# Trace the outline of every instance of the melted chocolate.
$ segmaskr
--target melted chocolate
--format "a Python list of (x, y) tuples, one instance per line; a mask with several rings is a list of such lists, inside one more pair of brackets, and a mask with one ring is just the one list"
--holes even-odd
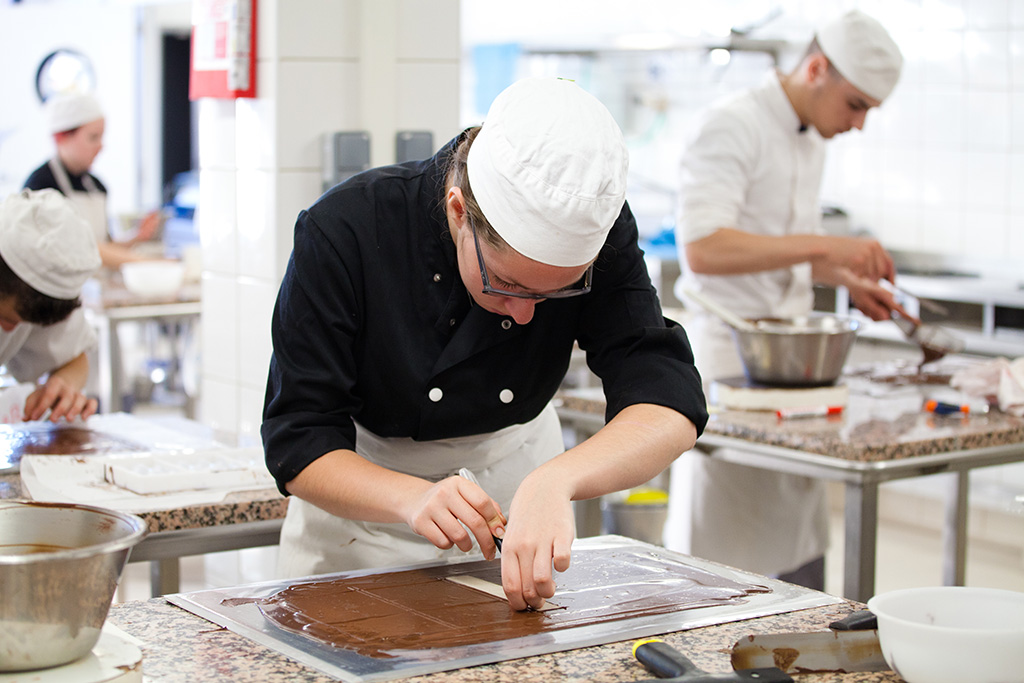
[(737, 582), (675, 560), (640, 550), (590, 549), (574, 552), (571, 570), (557, 578), (558, 588), (554, 601), (561, 609), (515, 612), (506, 600), (444, 579), (449, 576), (470, 575), (500, 585), (500, 564), (483, 561), (345, 578), (323, 579), (296, 584), (256, 602), (264, 616), (277, 626), (322, 643), (377, 658), (397, 656), (402, 651), (457, 647), (494, 642), (636, 617), (662, 614), (701, 607), (741, 603), (748, 594), (771, 592), (767, 587)]
[(10, 425), (0, 425), (0, 467), (17, 465), (24, 455), (95, 455), (114, 452), (143, 451), (144, 447), (128, 441), (83, 427), (70, 425), (63, 423), (35, 422)]

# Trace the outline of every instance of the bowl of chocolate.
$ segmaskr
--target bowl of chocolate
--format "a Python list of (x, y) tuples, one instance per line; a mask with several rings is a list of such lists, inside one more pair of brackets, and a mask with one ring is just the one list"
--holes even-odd
[(2, 500), (0, 507), (0, 672), (23, 671), (55, 667), (85, 657), (96, 646), (122, 571), (132, 548), (146, 536), (147, 529), (145, 521), (134, 515), (92, 506), (9, 500)]
[(731, 329), (747, 378), (753, 383), (770, 386), (799, 387), (822, 386), (834, 384), (840, 375), (856, 336), (859, 325), (858, 321), (848, 317), (826, 314), (814, 314), (806, 316), (787, 318), (763, 318), (750, 321), (752, 328)]

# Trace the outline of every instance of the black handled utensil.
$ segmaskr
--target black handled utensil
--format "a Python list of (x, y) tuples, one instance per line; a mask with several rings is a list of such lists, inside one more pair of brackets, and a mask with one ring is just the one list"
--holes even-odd
[(710, 673), (702, 671), (688, 658), (675, 648), (658, 639), (636, 641), (633, 648), (634, 657), (658, 678), (640, 683), (653, 683), (653, 681), (669, 681), (683, 683), (743, 683), (749, 681), (755, 681), (759, 683), (793, 683), (794, 679), (776, 667), (757, 668), (723, 673)]

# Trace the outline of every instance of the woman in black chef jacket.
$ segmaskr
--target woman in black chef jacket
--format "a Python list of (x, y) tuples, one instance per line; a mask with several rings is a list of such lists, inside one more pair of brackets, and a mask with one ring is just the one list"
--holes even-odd
[[(639, 248), (636, 224), (624, 200), (628, 157), (621, 133), (605, 106), (574, 83), (557, 79), (527, 79), (513, 84), (496, 98), (482, 127), (464, 132), (430, 159), (370, 170), (339, 184), (298, 216), (292, 253), (272, 320), (274, 352), (270, 367), (262, 431), (268, 466), (283, 493), (293, 495), (281, 539), (281, 572), (291, 576), (439, 560), (477, 545), (488, 560), (496, 555), (492, 535), (502, 539), (502, 584), (512, 608), (540, 607), (555, 591), (552, 570), (567, 570), (575, 527), (571, 503), (645, 483), (693, 445), (708, 417), (685, 331), (663, 317)], [(550, 401), (567, 371), (574, 341), (586, 352), (588, 364), (604, 383), (608, 424), (591, 438), (565, 452), (557, 417)], [(479, 485), (455, 475), (463, 466), (476, 474)]]

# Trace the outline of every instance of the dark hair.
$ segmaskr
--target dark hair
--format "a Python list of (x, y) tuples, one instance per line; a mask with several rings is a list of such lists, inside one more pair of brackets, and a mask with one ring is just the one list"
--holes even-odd
[(50, 325), (66, 319), (81, 303), (80, 296), (70, 300), (56, 298), (43, 294), (30, 286), (14, 273), (4, 259), (0, 255), (0, 298), (14, 298), (14, 309), (20, 318), (26, 322), (44, 325)]
[(469, 151), (481, 128), (477, 126), (468, 129), (463, 133), (448, 160), (446, 171), (446, 187), (458, 187), (462, 192), (464, 203), (469, 219), (479, 238), (494, 248), (499, 249), (506, 248), (507, 244), (488, 221), (473, 194), (469, 180), (467, 163)]

